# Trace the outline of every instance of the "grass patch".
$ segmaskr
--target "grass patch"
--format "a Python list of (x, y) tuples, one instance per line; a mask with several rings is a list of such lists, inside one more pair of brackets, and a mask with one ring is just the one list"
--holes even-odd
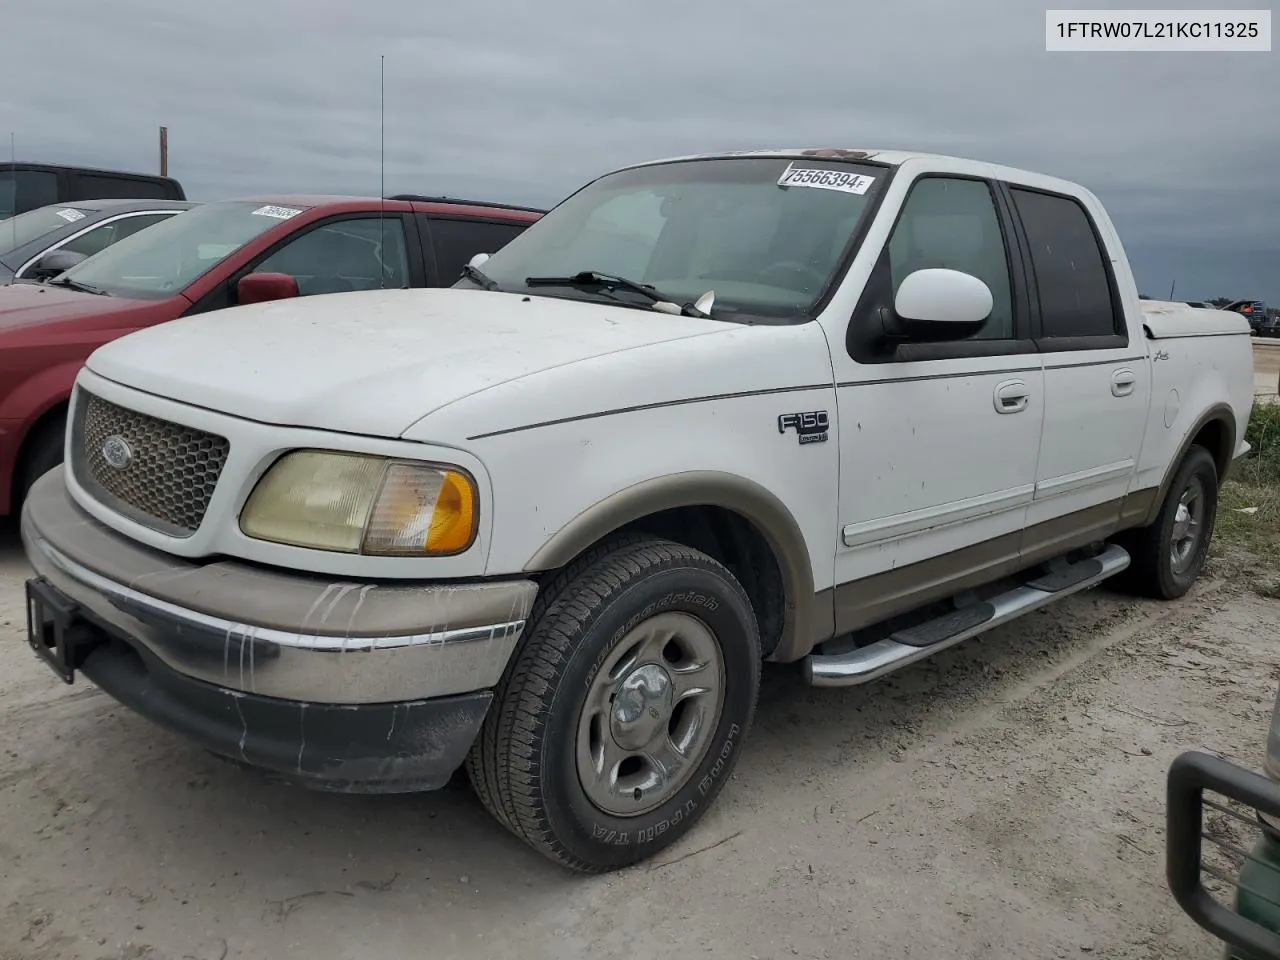
[[(1248, 549), (1264, 559), (1273, 559), (1280, 566), (1280, 485), (1252, 483), (1242, 477), (1225, 483), (1220, 493), (1220, 500), (1213, 541), (1227, 543)], [(1251, 512), (1241, 512), (1257, 508)]]
[(1218, 515), (1215, 527), (1215, 541), (1248, 549), (1267, 565), (1280, 567), (1280, 404), (1262, 403), (1254, 406), (1245, 437), (1253, 448), (1249, 457), (1236, 465), (1232, 479), (1221, 489)]

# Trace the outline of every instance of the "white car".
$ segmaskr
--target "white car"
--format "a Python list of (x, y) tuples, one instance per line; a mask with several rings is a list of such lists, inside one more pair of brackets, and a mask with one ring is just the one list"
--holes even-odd
[(1154, 597), (1180, 597), (1199, 574), (1213, 529), (1219, 484), (1242, 454), (1253, 389), (1249, 325), (1237, 314), (1141, 300), (1119, 239), (1099, 200), (1075, 183), (971, 160), (886, 151), (785, 150), (685, 158), (627, 167), (588, 184), (452, 288), (335, 294), (190, 317), (127, 336), (95, 351), (77, 380), (66, 443), (67, 469), (45, 474), (29, 495), (21, 527), (31, 564), (32, 646), (70, 683), (78, 670), (127, 706), (221, 755), (319, 789), (376, 792), (435, 789), (464, 764), (483, 803), (514, 834), (559, 863), (591, 872), (646, 859), (691, 829), (727, 782), (752, 723), (762, 662), (799, 664), (814, 685), (861, 684), (1119, 573)]

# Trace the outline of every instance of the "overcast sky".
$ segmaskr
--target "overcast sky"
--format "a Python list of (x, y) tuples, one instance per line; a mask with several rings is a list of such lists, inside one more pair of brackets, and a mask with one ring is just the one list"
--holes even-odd
[[(451, 4), (401, 0), (220, 0), (64, 0), (58, 4), (10, 3), (0, 38), (0, 126), (16, 135), (18, 158), (157, 170), (157, 126), (169, 126), (170, 170), (193, 199), (217, 199), (249, 193), (318, 191), (376, 194), (380, 187), (379, 57), (386, 56), (386, 189), (550, 205), (587, 179), (627, 162), (708, 150), (778, 146), (890, 147), (945, 152), (1026, 167), (1083, 182), (1101, 196), (1118, 224), (1144, 293), (1164, 298), (1176, 278), (1178, 298), (1261, 297), (1280, 306), (1280, 53), (1049, 54), (1044, 51), (1044, 6), (1022, 0), (915, 0), (856, 4), (834, 0), (644, 0), (496, 0)], [(1131, 6), (1092, 0), (1092, 8)]]

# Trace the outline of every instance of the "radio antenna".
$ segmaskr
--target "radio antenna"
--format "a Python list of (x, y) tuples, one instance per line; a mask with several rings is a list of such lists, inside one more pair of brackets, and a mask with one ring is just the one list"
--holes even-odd
[(16, 159), (16, 133), (11, 130), (11, 173), (13, 188), (13, 209), (11, 215), (12, 245), (16, 250), (17, 231), (16, 220), (18, 203)]
[[(385, 249), (386, 240), (385, 227), (385, 161), (385, 55), (381, 55), (380, 78), (380, 177), (379, 198), (380, 208), (379, 215), (380, 237), (380, 261), (382, 261), (382, 253)], [(385, 262), (380, 262), (380, 288), (385, 290), (386, 280), (386, 271)]]

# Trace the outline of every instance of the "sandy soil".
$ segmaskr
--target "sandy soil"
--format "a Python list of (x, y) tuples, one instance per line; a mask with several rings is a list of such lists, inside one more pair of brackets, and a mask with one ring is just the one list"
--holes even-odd
[(1239, 562), (1216, 561), (1190, 597), (1165, 605), (1134, 601), (1101, 589), (1077, 597), (865, 689), (809, 690), (791, 670), (767, 670), (759, 719), (735, 777), (710, 815), (682, 844), (652, 864), (589, 880), (564, 874), (501, 832), (463, 787), (420, 797), (368, 798), (319, 795), (264, 783), (147, 724), (83, 682), (67, 688), (38, 663), (22, 643), (24, 564), (11, 532), (0, 544), (0, 952), (2, 960), (282, 958), (627, 958), (974, 958), (1156, 960), (1219, 957), (1221, 949), (1177, 910), (1163, 881), (1163, 795), (1167, 765), (1184, 748), (1206, 748), (1254, 767), (1259, 762), (1280, 666), (1280, 603), (1255, 595)]

